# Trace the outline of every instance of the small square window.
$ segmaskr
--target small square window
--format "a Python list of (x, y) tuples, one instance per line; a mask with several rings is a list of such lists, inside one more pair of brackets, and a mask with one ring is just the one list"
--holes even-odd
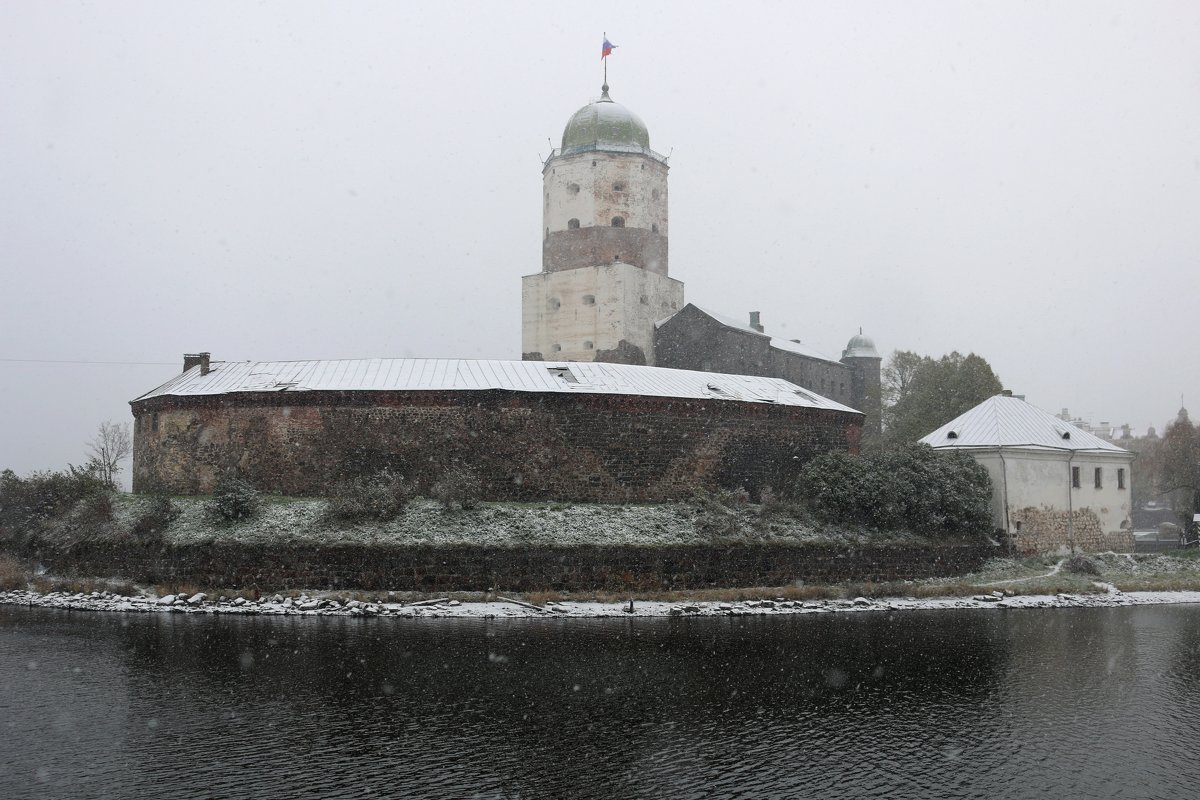
[(589, 350), (593, 349), (594, 345), (592, 341), (583, 341), (583, 347), (585, 350)]
[(582, 303), (585, 305), (595, 305), (595, 299), (594, 295), (584, 295), (582, 298)]

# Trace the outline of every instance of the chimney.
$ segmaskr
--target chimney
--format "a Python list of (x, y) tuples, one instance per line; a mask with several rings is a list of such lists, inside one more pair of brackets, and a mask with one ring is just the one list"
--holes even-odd
[(1012, 397), (1013, 395), (1012, 390), (1008, 389), (1003, 389), (1001, 393), (1003, 397)]
[(207, 375), (210, 371), (210, 352), (203, 352), (195, 354), (184, 354), (183, 372), (186, 372), (193, 367), (200, 366), (200, 375)]
[(764, 328), (760, 323), (760, 312), (756, 311), (749, 312), (750, 327), (759, 332), (764, 332)]

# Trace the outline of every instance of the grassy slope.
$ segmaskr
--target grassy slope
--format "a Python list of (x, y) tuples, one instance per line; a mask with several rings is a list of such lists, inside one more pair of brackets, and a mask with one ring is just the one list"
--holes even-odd
[[(673, 546), (721, 543), (865, 543), (924, 544), (927, 540), (911, 533), (878, 533), (820, 528), (790, 513), (768, 511), (750, 503), (735, 510), (702, 509), (690, 504), (652, 505), (618, 505), (538, 503), (482, 503), (476, 510), (447, 510), (427, 499), (414, 500), (399, 518), (385, 522), (349, 523), (327, 519), (324, 500), (303, 498), (268, 498), (254, 518), (236, 523), (216, 523), (206, 511), (204, 498), (173, 498), (182, 514), (163, 531), (165, 540), (174, 544), (233, 542), (252, 544), (298, 543), (442, 546), (467, 545), (495, 547), (562, 546), (594, 545)], [(116, 505), (116, 532), (128, 531), (148, 501), (136, 496), (122, 496)]]

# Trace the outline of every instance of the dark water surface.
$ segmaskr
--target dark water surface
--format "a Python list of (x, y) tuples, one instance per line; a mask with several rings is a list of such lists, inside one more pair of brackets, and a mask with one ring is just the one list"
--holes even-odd
[(647, 620), (396, 620), (109, 614), (0, 607), (0, 798), (259, 798), (360, 797), (467, 798), (933, 797), (938, 798), (1186, 798), (1200, 796), (1200, 606), (1142, 608), (923, 612)]

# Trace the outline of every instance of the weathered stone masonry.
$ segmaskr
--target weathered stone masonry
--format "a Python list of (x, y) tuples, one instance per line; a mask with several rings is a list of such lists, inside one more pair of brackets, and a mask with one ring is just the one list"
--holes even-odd
[(123, 543), (83, 543), (66, 552), (46, 548), (19, 554), (37, 560), (53, 572), (71, 575), (114, 575), (146, 583), (184, 582), (211, 589), (232, 586), (254, 588), (264, 592), (294, 589), (357, 589), (439, 592), (460, 591), (614, 590), (631, 591), (747, 586), (782, 586), (796, 582), (893, 581), (956, 575), (979, 569), (995, 548), (977, 543), (918, 546), (851, 546), (819, 545), (787, 546), (587, 547), (565, 548), (404, 547), (288, 545), (267, 547), (232, 543), (168, 547)]
[(808, 458), (828, 450), (857, 450), (863, 416), (853, 412), (756, 403), (602, 394), (570, 394), (481, 390), (473, 391), (343, 391), (257, 392), (199, 396), (158, 396), (133, 402), (135, 422), (134, 485), (135, 492), (209, 493), (224, 473), (234, 471), (261, 490), (294, 495), (323, 495), (337, 481), (390, 468), (425, 490), (450, 468), (467, 468), (481, 480), (487, 499), (616, 502), (655, 502), (684, 499), (699, 489), (743, 486), (752, 491), (789, 484)]

